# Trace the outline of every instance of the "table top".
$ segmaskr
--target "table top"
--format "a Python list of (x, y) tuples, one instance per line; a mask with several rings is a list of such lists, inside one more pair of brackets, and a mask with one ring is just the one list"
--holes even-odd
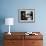
[[(4, 34), (4, 38), (7, 39), (30, 39), (28, 40), (33, 39), (43, 39), (43, 35), (39, 32), (31, 32), (33, 33), (28, 35), (24, 33), (28, 33), (26, 32), (11, 32), (11, 35), (9, 35), (6, 31)], [(35, 35), (35, 33), (37, 34), (39, 35)]]

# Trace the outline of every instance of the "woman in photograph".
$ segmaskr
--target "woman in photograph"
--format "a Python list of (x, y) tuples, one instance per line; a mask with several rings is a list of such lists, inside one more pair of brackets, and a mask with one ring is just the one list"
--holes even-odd
[(30, 17), (31, 15), (31, 20), (33, 20), (33, 12), (31, 11)]

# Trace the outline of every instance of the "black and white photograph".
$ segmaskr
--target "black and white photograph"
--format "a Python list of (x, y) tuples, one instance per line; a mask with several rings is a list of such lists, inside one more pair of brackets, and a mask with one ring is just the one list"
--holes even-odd
[(28, 22), (35, 22), (35, 9), (19, 9), (18, 13), (19, 17), (19, 22), (25, 22), (23, 23)]

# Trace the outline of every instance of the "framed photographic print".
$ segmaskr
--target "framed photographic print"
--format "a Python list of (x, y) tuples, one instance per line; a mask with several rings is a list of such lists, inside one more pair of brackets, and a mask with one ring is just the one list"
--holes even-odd
[(19, 8), (18, 13), (19, 22), (26, 23), (30, 23), (33, 22), (31, 23), (35, 22), (35, 9), (20, 9)]

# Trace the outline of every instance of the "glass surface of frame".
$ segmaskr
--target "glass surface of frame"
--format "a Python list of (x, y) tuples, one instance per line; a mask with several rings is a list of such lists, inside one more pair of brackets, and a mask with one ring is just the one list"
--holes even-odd
[(20, 9), (19, 8), (18, 13), (19, 22), (26, 23), (30, 23), (33, 22), (31, 23), (35, 22), (35, 9)]

